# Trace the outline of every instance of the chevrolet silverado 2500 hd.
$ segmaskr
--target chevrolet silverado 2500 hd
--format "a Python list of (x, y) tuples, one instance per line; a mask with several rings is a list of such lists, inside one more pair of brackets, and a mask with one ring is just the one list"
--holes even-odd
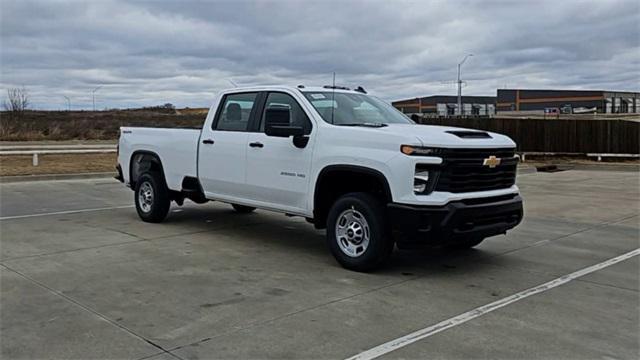
[(181, 205), (186, 198), (198, 203), (214, 200), (229, 203), (238, 213), (247, 213), (259, 208), (304, 217), (318, 228), (326, 228), (328, 247), (339, 263), (346, 268), (359, 271), (372, 270), (388, 258), (395, 244), (400, 248), (427, 246), (473, 247), (488, 237), (504, 233), (519, 224), (523, 216), (522, 200), (515, 184), (517, 161), (514, 142), (506, 136), (488, 132), (449, 127), (418, 125), (387, 103), (369, 95), (361, 88), (265, 86), (229, 89), (217, 95), (201, 129), (171, 129), (122, 127), (119, 141), (118, 178), (135, 191), (134, 200), (138, 214), (144, 222), (162, 222), (168, 214), (171, 200)]

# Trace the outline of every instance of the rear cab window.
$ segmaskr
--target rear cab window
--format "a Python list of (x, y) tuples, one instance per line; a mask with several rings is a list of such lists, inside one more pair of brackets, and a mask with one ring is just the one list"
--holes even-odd
[(256, 91), (251, 93), (247, 93), (229, 94), (225, 96), (222, 101), (222, 106), (220, 109), (212, 127), (213, 130), (224, 131), (248, 131), (249, 125), (249, 121), (256, 106), (258, 94)]

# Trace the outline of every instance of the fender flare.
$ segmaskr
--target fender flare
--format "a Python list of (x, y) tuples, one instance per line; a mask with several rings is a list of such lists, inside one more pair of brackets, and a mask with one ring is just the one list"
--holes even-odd
[(151, 157), (153, 163), (156, 163), (159, 167), (160, 172), (166, 183), (166, 178), (164, 172), (164, 168), (160, 156), (156, 153), (152, 151), (146, 150), (135, 150), (131, 155), (129, 162), (129, 181), (131, 188), (135, 188), (135, 183), (136, 179), (133, 179), (133, 170), (134, 160), (136, 156), (141, 155), (146, 155)]
[(334, 172), (341, 172), (343, 171), (356, 173), (374, 177), (381, 183), (384, 196), (390, 203), (392, 200), (392, 195), (388, 180), (385, 175), (381, 172), (379, 170), (364, 166), (343, 164), (326, 165), (319, 173), (315, 181), (313, 200), (313, 208), (314, 216), (316, 215), (317, 207), (316, 205), (319, 203), (319, 190), (324, 178)]

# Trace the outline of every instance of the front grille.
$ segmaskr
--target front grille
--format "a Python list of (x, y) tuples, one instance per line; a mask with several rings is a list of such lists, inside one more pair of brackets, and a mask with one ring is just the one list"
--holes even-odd
[[(515, 150), (512, 148), (502, 148), (498, 149), (443, 149), (441, 155), (443, 159), (443, 163), (436, 186), (435, 191), (458, 193), (494, 190), (508, 188), (515, 184), (517, 165), (517, 160), (515, 157)], [(491, 155), (501, 159), (501, 163), (493, 168), (483, 165), (485, 159), (488, 159)]]

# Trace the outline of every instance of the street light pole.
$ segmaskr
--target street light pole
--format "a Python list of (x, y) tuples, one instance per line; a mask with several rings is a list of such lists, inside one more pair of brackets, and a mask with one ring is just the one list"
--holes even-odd
[(101, 88), (103, 86), (101, 85), (92, 90), (93, 109), (93, 111), (96, 111), (95, 102), (95, 92)]
[(64, 95), (62, 96), (67, 100), (68, 106), (68, 111), (71, 111), (71, 105), (70, 98)]
[(462, 88), (461, 71), (461, 67), (467, 59), (469, 57), (474, 55), (472, 54), (467, 54), (464, 58), (459, 64), (458, 62), (457, 72), (458, 94), (457, 99), (458, 115), (463, 115), (462, 102)]

